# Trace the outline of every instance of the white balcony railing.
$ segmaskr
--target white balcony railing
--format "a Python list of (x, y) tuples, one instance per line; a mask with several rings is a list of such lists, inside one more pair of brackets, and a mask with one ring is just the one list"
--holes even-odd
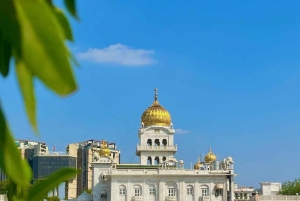
[(131, 199), (131, 201), (142, 201), (143, 200), (142, 196), (133, 196)]
[(166, 199), (166, 201), (177, 201), (177, 197), (175, 196), (167, 196)]
[(168, 146), (170, 145), (164, 146), (158, 146), (142, 145), (137, 145), (137, 151), (143, 151), (147, 150), (156, 151), (154, 150), (160, 151), (164, 150), (173, 151), (177, 151), (177, 145), (173, 146)]

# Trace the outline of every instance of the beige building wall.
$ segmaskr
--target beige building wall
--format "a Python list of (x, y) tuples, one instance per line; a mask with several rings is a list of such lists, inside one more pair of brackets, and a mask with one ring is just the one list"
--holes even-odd
[[(76, 180), (69, 180), (69, 181), (65, 183), (65, 197), (69, 199), (78, 197), (85, 190), (92, 189), (93, 185), (92, 184), (92, 173), (91, 164), (93, 161), (93, 150), (97, 152), (101, 149), (99, 148), (95, 148), (83, 146), (85, 142), (78, 142), (80, 143), (69, 144), (66, 149), (67, 154), (77, 157), (76, 162), (77, 168), (81, 172), (77, 175)], [(111, 157), (115, 160), (117, 164), (119, 164), (120, 156), (120, 151), (116, 150), (111, 150)]]
[[(70, 199), (76, 198), (77, 196), (77, 175), (75, 178), (66, 182), (65, 183), (65, 198)], [(78, 167), (77, 164), (77, 155), (78, 145), (74, 144), (69, 144), (67, 147), (66, 151), (68, 155), (75, 156), (76, 158), (76, 168)]]

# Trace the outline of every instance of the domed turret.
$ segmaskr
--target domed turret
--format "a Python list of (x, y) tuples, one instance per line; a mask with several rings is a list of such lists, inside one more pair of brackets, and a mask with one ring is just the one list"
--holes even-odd
[(155, 89), (155, 93), (154, 100), (153, 104), (145, 110), (141, 117), (141, 123), (145, 126), (151, 126), (155, 125), (162, 126), (170, 126), (171, 124), (171, 118), (170, 114), (164, 107), (160, 105), (157, 99), (157, 89)]
[(202, 163), (201, 165), (200, 157), (198, 157), (198, 160), (196, 164), (195, 162), (194, 168), (195, 170), (199, 170), (203, 165)]
[(106, 144), (105, 140), (102, 140), (102, 145), (99, 152), (100, 156), (110, 156), (111, 151), (110, 150), (107, 146), (107, 142)]
[(205, 157), (205, 161), (206, 163), (210, 163), (216, 160), (217, 158), (212, 152), (210, 147), (210, 149), (208, 153)]

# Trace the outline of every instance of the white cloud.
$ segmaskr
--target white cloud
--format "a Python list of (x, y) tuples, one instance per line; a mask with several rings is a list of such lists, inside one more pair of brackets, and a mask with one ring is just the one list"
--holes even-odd
[(156, 63), (156, 60), (152, 57), (156, 54), (154, 50), (134, 49), (128, 46), (119, 43), (117, 44), (111, 45), (102, 49), (92, 48), (88, 49), (88, 51), (79, 53), (77, 55), (79, 59), (87, 60), (91, 61), (95, 63), (102, 63), (118, 65), (125, 66), (141, 66), (150, 65)]
[(175, 129), (175, 133), (178, 134), (187, 134), (191, 132), (188, 130), (186, 130), (178, 128), (179, 129)]

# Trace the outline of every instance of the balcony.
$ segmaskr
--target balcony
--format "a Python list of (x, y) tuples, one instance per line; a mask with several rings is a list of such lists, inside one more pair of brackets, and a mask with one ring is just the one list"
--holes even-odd
[(167, 196), (166, 199), (166, 201), (177, 201), (177, 197), (175, 196)]
[(142, 201), (142, 199), (143, 201), (142, 196), (133, 196), (131, 199), (131, 201)]
[(164, 146), (158, 146), (142, 145), (137, 145), (137, 150), (136, 150), (138, 154), (141, 151), (169, 151), (176, 152), (177, 150), (177, 145), (173, 146), (168, 146), (170, 145)]

